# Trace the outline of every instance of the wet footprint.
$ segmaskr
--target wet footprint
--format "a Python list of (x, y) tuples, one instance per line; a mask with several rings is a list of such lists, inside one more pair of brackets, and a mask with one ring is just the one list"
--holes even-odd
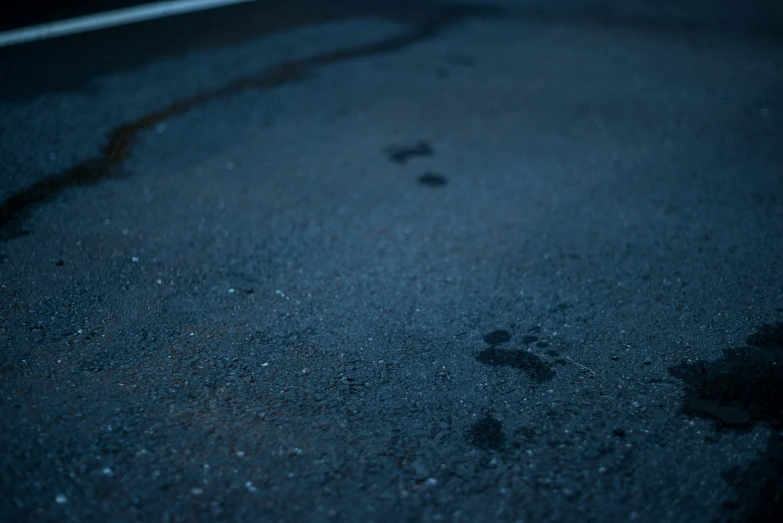
[(434, 150), (428, 142), (424, 141), (414, 143), (393, 145), (386, 148), (386, 153), (390, 161), (402, 165), (406, 163), (411, 159), (417, 157), (429, 157), (434, 155)]
[(533, 381), (539, 384), (551, 380), (555, 377), (555, 373), (552, 369), (552, 364), (545, 362), (538, 356), (530, 352), (522, 350), (516, 350), (502, 349), (491, 347), (480, 352), (476, 360), (483, 364), (495, 366), (506, 366), (524, 371), (529, 377)]
[(418, 178), (419, 184), (430, 187), (441, 187), (447, 185), (447, 179), (443, 176), (438, 174), (432, 173), (426, 173), (419, 176)]
[(490, 450), (497, 450), (503, 447), (506, 439), (502, 429), (502, 422), (488, 414), (471, 425), (468, 436), (468, 441), (473, 445), (481, 449)]
[[(511, 367), (525, 372), (532, 381), (539, 384), (551, 380), (555, 377), (555, 373), (552, 369), (552, 364), (544, 361), (536, 354), (520, 349), (503, 349), (496, 347), (511, 340), (511, 334), (506, 330), (496, 330), (486, 334), (483, 339), (490, 347), (483, 350), (476, 357), (477, 361), (486, 365)], [(525, 336), (521, 342), (528, 344), (538, 340), (536, 336)]]
[(483, 338), (486, 343), (490, 345), (497, 345), (508, 342), (511, 338), (511, 334), (506, 330), (495, 330), (486, 334)]

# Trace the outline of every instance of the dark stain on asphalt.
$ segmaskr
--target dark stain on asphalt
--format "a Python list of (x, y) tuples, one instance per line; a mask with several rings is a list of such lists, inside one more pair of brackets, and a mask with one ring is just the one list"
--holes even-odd
[(414, 157), (429, 157), (434, 155), (434, 150), (428, 142), (424, 141), (412, 144), (396, 145), (390, 146), (386, 151), (389, 158), (392, 162), (399, 164), (404, 164)]
[(725, 349), (721, 357), (714, 361), (700, 361), (680, 364), (669, 369), (670, 373), (685, 383), (683, 409), (686, 413), (715, 419), (719, 423), (718, 428), (749, 429), (759, 422), (767, 423), (772, 429), (763, 457), (749, 464), (724, 473), (725, 480), (734, 486), (736, 499), (724, 504), (725, 509), (742, 513), (737, 515), (742, 521), (780, 521), (783, 516), (783, 399), (783, 322), (763, 325), (745, 341), (747, 346)]
[(723, 503), (724, 508), (737, 514), (735, 521), (762, 522), (778, 522), (783, 520), (783, 436), (779, 433), (770, 435), (766, 448), (760, 458), (743, 467), (735, 467), (722, 474), (727, 483), (735, 487), (735, 498)]
[(469, 439), (470, 443), (479, 448), (487, 450), (498, 450), (502, 448), (505, 442), (505, 436), (502, 430), (502, 422), (487, 414), (471, 426), (469, 433)]
[(511, 335), (508, 331), (504, 330), (495, 330), (486, 334), (483, 339), (488, 344), (493, 345), (498, 345), (507, 342), (511, 339)]
[(419, 176), (418, 180), (420, 184), (430, 187), (439, 187), (447, 185), (447, 179), (443, 176), (438, 174), (432, 173), (426, 173)]
[(500, 349), (493, 346), (481, 351), (477, 357), (477, 361), (483, 364), (495, 366), (505, 366), (524, 371), (534, 382), (541, 383), (552, 380), (556, 374), (552, 369), (552, 365), (544, 361), (538, 356), (524, 350), (518, 350)]
[(783, 350), (783, 322), (778, 322), (780, 323), (762, 325), (757, 331), (747, 339), (747, 344), (753, 347), (764, 349), (778, 350), (779, 351)]
[(711, 417), (730, 427), (747, 427), (759, 420), (778, 427), (783, 423), (783, 323), (763, 326), (753, 335), (748, 338), (745, 347), (724, 349), (721, 357), (714, 361), (700, 361), (678, 365), (669, 369), (670, 373), (685, 382), (685, 399), (683, 408), (686, 412)]
[[(51, 200), (63, 191), (82, 186), (87, 186), (121, 174), (123, 164), (129, 156), (131, 147), (138, 134), (153, 127), (168, 118), (195, 108), (208, 101), (234, 95), (249, 90), (270, 90), (293, 82), (302, 78), (309, 72), (320, 67), (360, 58), (397, 51), (435, 36), (445, 28), (477, 16), (496, 15), (503, 13), (501, 9), (469, 4), (440, 4), (436, 6), (430, 5), (419, 14), (422, 19), (403, 35), (390, 37), (374, 43), (332, 51), (295, 61), (283, 63), (209, 91), (176, 101), (166, 107), (119, 126), (109, 134), (107, 141), (100, 154), (53, 176), (44, 178), (8, 197), (0, 206), (0, 241), (7, 241), (29, 233), (21, 226), (30, 209)], [(445, 178), (434, 176), (420, 179), (424, 185), (445, 185)]]
[(538, 341), (538, 337), (537, 336), (529, 335), (525, 335), (522, 339), (522, 343), (525, 344), (529, 344)]

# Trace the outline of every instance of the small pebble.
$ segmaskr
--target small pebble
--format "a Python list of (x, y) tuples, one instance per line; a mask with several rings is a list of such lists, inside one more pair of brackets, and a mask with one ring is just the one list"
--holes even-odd
[(59, 504), (63, 504), (67, 502), (67, 498), (63, 495), (62, 494), (58, 494), (55, 499), (55, 501)]

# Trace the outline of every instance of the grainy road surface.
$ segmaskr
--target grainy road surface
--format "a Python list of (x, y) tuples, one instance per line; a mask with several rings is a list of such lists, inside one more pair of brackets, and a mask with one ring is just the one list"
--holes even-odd
[(783, 26), (780, 2), (560, 2), (298, 1), (253, 4), (0, 50), (0, 518), (4, 521), (648, 521), (652, 522), (779, 521), (783, 511)]

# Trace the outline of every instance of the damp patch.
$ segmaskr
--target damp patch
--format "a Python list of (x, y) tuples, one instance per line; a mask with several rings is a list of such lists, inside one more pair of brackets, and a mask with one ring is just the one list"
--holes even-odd
[(725, 349), (721, 357), (714, 361), (698, 361), (670, 367), (669, 372), (685, 383), (683, 409), (686, 413), (711, 418), (719, 423), (718, 427), (729, 429), (749, 429), (759, 422), (765, 422), (773, 429), (768, 438), (766, 449), (760, 458), (722, 473), (727, 483), (734, 488), (734, 497), (723, 503), (723, 509), (733, 513), (729, 520), (743, 521), (774, 522), (783, 520), (783, 412), (783, 322), (763, 325), (745, 341), (747, 346)]
[(537, 383), (541, 383), (552, 380), (555, 375), (551, 364), (544, 361), (538, 356), (530, 352), (523, 350), (500, 349), (493, 346), (480, 352), (477, 357), (477, 361), (483, 364), (495, 366), (505, 366), (520, 370), (526, 373), (533, 382)]
[(441, 187), (447, 185), (447, 179), (443, 176), (439, 174), (433, 173), (426, 173), (419, 176), (418, 180), (420, 184), (425, 186), (432, 187)]
[(686, 413), (701, 415), (715, 419), (727, 426), (747, 427), (759, 420), (779, 428), (783, 422), (783, 322), (775, 324), (762, 326), (758, 331), (747, 339), (747, 346), (724, 349), (721, 357), (714, 361), (700, 361), (680, 364), (669, 369), (670, 373), (685, 383), (683, 408)]
[(390, 161), (399, 164), (404, 164), (413, 158), (418, 157), (429, 157), (434, 155), (434, 150), (428, 142), (424, 141), (421, 141), (416, 143), (392, 145), (386, 149), (386, 153)]
[(487, 344), (492, 345), (497, 345), (502, 344), (507, 342), (511, 339), (511, 335), (508, 331), (504, 330), (495, 330), (486, 334), (483, 339)]
[(502, 430), (502, 422), (489, 415), (486, 415), (471, 426), (469, 433), (469, 441), (475, 446), (482, 449), (491, 450), (499, 450), (504, 444), (505, 440), (505, 436)]

